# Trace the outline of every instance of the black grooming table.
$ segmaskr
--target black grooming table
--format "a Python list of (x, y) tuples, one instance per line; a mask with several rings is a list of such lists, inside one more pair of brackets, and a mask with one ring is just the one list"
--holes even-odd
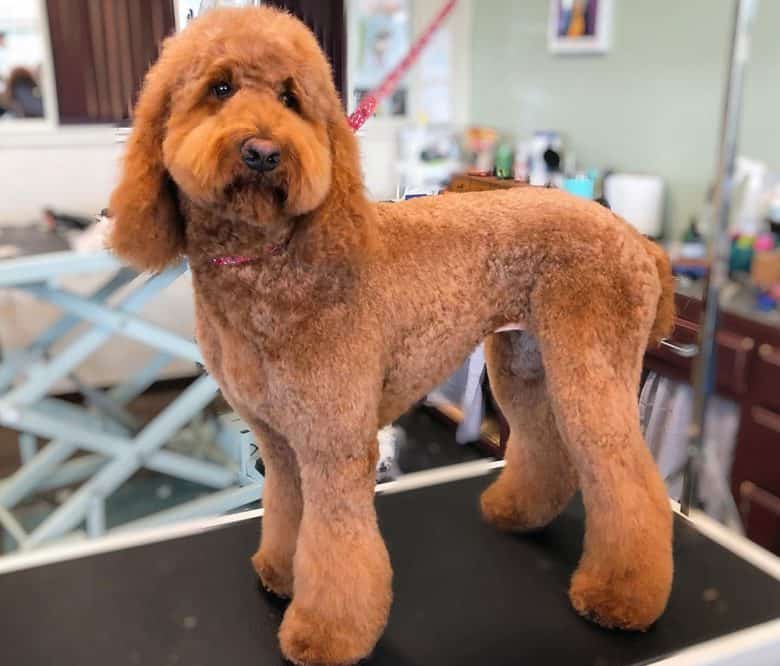
[[(496, 473), (483, 465), (472, 477), (441, 483), (442, 472), (427, 473), (429, 485), (404, 490), (405, 479), (377, 498), (380, 521), (395, 569), (395, 600), (387, 629), (368, 664), (385, 666), (530, 665), (579, 665), (602, 666), (653, 663), (708, 641), (762, 624), (764, 644), (779, 641), (780, 581), (697, 531), (681, 517), (676, 520), (676, 578), (668, 610), (655, 627), (643, 634), (603, 630), (579, 618), (569, 607), (565, 590), (580, 555), (583, 526), (581, 506), (575, 501), (551, 527), (531, 538), (501, 535), (480, 521), (476, 498)], [(188, 534), (167, 539), (0, 574), (0, 661), (7, 666), (79, 665), (236, 666), (283, 663), (275, 638), (284, 606), (260, 591), (248, 560), (257, 544), (258, 520), (246, 518)], [(729, 663), (780, 663), (776, 661), (738, 661)]]

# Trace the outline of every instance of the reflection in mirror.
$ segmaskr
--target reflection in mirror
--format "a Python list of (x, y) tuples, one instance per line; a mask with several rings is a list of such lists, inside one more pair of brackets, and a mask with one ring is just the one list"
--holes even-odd
[(16, 0), (0, 0), (0, 123), (17, 118), (44, 118), (44, 105), (41, 77), (44, 59), (44, 43), (39, 3), (30, 1), (21, 3)]

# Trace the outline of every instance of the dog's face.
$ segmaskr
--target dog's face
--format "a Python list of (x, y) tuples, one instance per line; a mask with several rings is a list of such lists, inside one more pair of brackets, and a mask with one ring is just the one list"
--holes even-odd
[[(148, 74), (135, 113), (134, 127), (126, 152), (123, 177), (112, 198), (111, 207), (115, 220), (111, 243), (116, 252), (142, 268), (160, 268), (183, 248), (183, 232), (176, 199), (176, 190), (201, 208), (211, 209), (221, 217), (261, 225), (277, 219), (308, 213), (322, 204), (331, 186), (334, 162), (332, 155), (333, 135), (345, 129), (344, 115), (332, 81), (331, 69), (313, 34), (294, 17), (270, 8), (216, 9), (193, 22), (184, 32), (167, 40), (160, 58)], [(137, 237), (144, 224), (142, 216), (163, 221)]]
[(271, 11), (223, 11), (202, 19), (203, 25), (193, 24), (191, 34), (183, 33), (176, 50), (186, 50), (192, 57), (171, 93), (171, 103), (163, 149), (164, 164), (178, 187), (193, 201), (226, 209), (227, 214), (260, 223), (273, 217), (279, 207), (293, 216), (315, 209), (325, 197), (331, 181), (331, 161), (327, 124), (332, 107), (332, 92), (325, 83), (330, 81), (330, 71), (311, 33), (291, 17)]

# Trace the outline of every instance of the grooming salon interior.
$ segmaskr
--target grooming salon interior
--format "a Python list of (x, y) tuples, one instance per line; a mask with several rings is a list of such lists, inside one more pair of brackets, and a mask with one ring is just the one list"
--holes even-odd
[(780, 666), (780, 0), (0, 0), (0, 662), (1, 666), (282, 664), (485, 665), (489, 664)]

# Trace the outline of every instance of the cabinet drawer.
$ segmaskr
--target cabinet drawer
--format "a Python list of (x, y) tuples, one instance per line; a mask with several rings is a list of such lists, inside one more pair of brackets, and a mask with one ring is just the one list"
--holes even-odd
[(460, 174), (453, 176), (447, 188), (447, 192), (474, 192), (494, 190), (508, 189), (527, 186), (527, 183), (515, 181), (511, 179), (500, 179), (493, 176), (468, 175)]
[(743, 408), (732, 470), (733, 493), (738, 499), (742, 482), (750, 481), (769, 492), (780, 494), (780, 413), (755, 404)]
[(726, 330), (719, 330), (716, 335), (717, 373), (717, 383), (718, 389), (736, 396), (744, 395), (748, 390), (748, 374), (754, 356), (755, 342), (753, 338)]
[(739, 506), (745, 528), (746, 535), (752, 540), (775, 554), (780, 554), (780, 497), (767, 491), (750, 481), (745, 481), (740, 484), (739, 491)]
[(478, 192), (496, 190), (497, 188), (488, 183), (483, 183), (476, 181), (459, 180), (451, 182), (446, 191), (457, 193), (466, 192)]
[(447, 189), (451, 192), (462, 192), (471, 191), (470, 185), (465, 179), (457, 178), (452, 180)]
[(751, 389), (754, 393), (758, 402), (767, 407), (780, 410), (780, 347), (762, 343), (758, 348), (757, 357), (753, 365), (751, 375)]
[[(717, 372), (716, 383), (718, 391), (737, 398), (748, 392), (748, 373), (754, 356), (755, 342), (753, 338), (727, 330), (719, 330), (716, 335)], [(691, 373), (696, 355), (691, 355), (689, 350), (697, 344), (698, 334), (698, 324), (684, 319), (676, 318), (673, 332), (669, 339), (674, 348), (664, 344), (651, 352), (653, 356), (663, 361), (676, 369), (684, 372), (686, 377), (693, 378)]]

